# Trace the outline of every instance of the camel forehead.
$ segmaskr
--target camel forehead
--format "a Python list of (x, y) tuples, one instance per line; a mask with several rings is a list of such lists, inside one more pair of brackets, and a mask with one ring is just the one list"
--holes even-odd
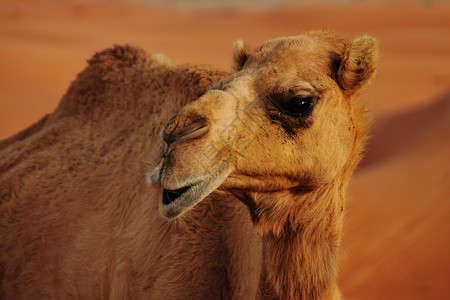
[(313, 50), (317, 43), (317, 41), (309, 36), (303, 35), (298, 36), (283, 37), (270, 40), (264, 43), (256, 52), (274, 51), (276, 52), (291, 49), (296, 49), (300, 50), (309, 51)]
[(332, 48), (336, 48), (341, 41), (341, 39), (337, 37), (332, 33), (324, 32), (311, 32), (306, 34), (295, 36), (283, 37), (270, 40), (266, 42), (258, 49), (254, 52), (272, 52), (286, 51), (290, 49), (297, 51), (313, 52), (328, 51)]
[(268, 68), (281, 68), (285, 71), (292, 69), (298, 69), (299, 67), (312, 68), (318, 71), (329, 67), (330, 59), (337, 53), (342, 53), (345, 44), (340, 39), (335, 37), (332, 33), (311, 33), (303, 35), (279, 38), (268, 41), (253, 52), (249, 60), (248, 66), (252, 66)]

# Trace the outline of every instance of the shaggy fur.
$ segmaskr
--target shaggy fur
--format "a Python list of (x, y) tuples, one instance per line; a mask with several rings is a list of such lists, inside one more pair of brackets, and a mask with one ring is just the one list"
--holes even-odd
[[(208, 67), (174, 64), (161, 56), (147, 56), (142, 50), (128, 46), (109, 49), (95, 55), (70, 87), (56, 110), (31, 127), (0, 143), (0, 299), (276, 299), (336, 299), (340, 297), (335, 281), (347, 185), (364, 145), (368, 122), (364, 107), (355, 95), (372, 78), (376, 64), (376, 42), (367, 37), (347, 43), (329, 33), (313, 32), (302, 36), (271, 40), (250, 54), (241, 44), (234, 49), (237, 73), (231, 74)], [(314, 110), (301, 121), (275, 111), (281, 96), (273, 97), (274, 91), (279, 95), (316, 98)], [(194, 184), (204, 178), (209, 178), (202, 188), (165, 206), (161, 200), (162, 189), (175, 189)], [(152, 186), (144, 180), (151, 169)]]

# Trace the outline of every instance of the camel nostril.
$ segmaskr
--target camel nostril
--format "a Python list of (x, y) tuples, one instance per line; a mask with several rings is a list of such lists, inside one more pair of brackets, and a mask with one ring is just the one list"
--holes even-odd
[(178, 138), (178, 140), (190, 139), (198, 137), (202, 135), (207, 132), (209, 128), (209, 124), (200, 124), (196, 123), (186, 127), (185, 130), (183, 130)]
[(184, 126), (180, 126), (180, 123), (178, 123), (173, 126), (167, 126), (163, 131), (161, 135), (164, 141), (168, 144), (172, 143), (176, 141), (196, 138), (201, 136), (207, 133), (209, 129), (208, 122), (206, 118), (200, 118)]

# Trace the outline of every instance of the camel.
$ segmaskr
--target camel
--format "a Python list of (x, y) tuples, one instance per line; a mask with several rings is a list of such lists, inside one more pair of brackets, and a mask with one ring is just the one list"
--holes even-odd
[(362, 154), (370, 121), (364, 102), (359, 97), (360, 92), (373, 78), (377, 63), (377, 41), (365, 36), (346, 41), (329, 32), (317, 31), (295, 36), (270, 40), (252, 52), (240, 41), (233, 48), (234, 72), (223, 71), (212, 67), (173, 63), (162, 55), (148, 55), (141, 49), (129, 46), (116, 46), (96, 54), (68, 89), (56, 110), (25, 130), (0, 142), (0, 299), (13, 299), (341, 299), (336, 281), (347, 186)]

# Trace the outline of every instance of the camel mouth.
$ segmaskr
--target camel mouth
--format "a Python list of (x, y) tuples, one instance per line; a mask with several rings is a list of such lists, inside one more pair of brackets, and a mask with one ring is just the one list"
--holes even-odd
[(161, 207), (162, 214), (169, 218), (173, 218), (177, 217), (181, 215), (193, 207), (202, 200), (213, 191), (216, 187), (216, 182), (215, 177), (211, 177), (192, 185), (186, 186), (176, 189), (171, 189), (163, 188), (162, 192)]
[(162, 194), (162, 204), (164, 205), (168, 205), (173, 202), (177, 200), (181, 195), (188, 191), (191, 187), (192, 186), (187, 186), (182, 188), (174, 190), (163, 189)]
[(175, 218), (183, 214), (192, 208), (215, 190), (221, 185), (233, 170), (228, 161), (223, 161), (222, 163), (216, 171), (207, 175), (197, 179), (195, 183), (189, 182), (185, 182), (188, 184), (178, 187), (168, 186), (164, 184), (164, 180), (158, 183), (163, 186), (160, 205), (160, 211), (162, 215), (168, 218)]
[(195, 184), (183, 187), (176, 189), (171, 189), (163, 188), (162, 193), (162, 197), (161, 201), (162, 207), (166, 212), (165, 214), (169, 217), (175, 217), (183, 211), (193, 206), (205, 197), (205, 191), (208, 190), (208, 186), (211, 182), (213, 178), (209, 178)]

